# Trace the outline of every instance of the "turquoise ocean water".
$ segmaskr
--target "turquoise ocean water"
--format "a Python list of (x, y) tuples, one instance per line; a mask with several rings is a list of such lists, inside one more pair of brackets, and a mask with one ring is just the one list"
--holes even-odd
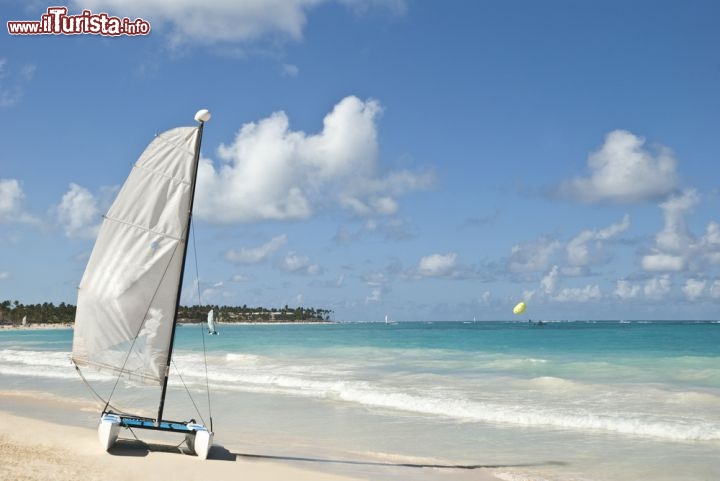
[[(182, 385), (187, 386), (207, 423), (208, 417), (205, 358), (216, 441), (231, 451), (271, 455), (363, 460), (392, 464), (490, 466), (500, 479), (515, 481), (720, 480), (720, 323), (714, 322), (557, 322), (540, 326), (522, 322), (363, 323), (308, 325), (220, 325), (220, 336), (202, 336), (202, 326), (178, 326), (168, 416), (181, 420), (197, 416)], [(92, 397), (69, 362), (73, 330), (0, 331), (0, 389), (4, 392), (43, 392), (75, 402), (91, 426), (96, 415)], [(113, 399), (120, 409), (154, 405), (156, 388), (131, 386), (122, 381)], [(113, 388), (114, 380), (103, 374), (87, 373), (88, 379), (104, 396)], [(420, 479), (418, 473), (392, 472), (387, 476)]]

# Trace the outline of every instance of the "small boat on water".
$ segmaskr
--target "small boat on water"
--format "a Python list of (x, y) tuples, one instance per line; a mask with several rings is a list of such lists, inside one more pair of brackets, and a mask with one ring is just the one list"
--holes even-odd
[(215, 327), (214, 314), (214, 310), (212, 309), (208, 312), (207, 319), (208, 333), (211, 335), (217, 335), (218, 333)]

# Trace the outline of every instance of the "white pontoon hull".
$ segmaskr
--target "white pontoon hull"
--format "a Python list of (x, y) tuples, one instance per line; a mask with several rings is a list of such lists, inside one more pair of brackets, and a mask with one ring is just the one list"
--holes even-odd
[(193, 422), (185, 423), (177, 423), (164, 421), (158, 424), (154, 423), (149, 419), (124, 418), (119, 415), (111, 413), (105, 413), (101, 418), (98, 428), (98, 437), (101, 445), (106, 452), (114, 445), (118, 438), (120, 428), (124, 427), (128, 428), (149, 429), (168, 432), (185, 433), (185, 440), (188, 448), (201, 459), (207, 459), (213, 440), (214, 434), (201, 424)]
[(98, 428), (98, 437), (101, 445), (105, 451), (109, 450), (114, 444), (118, 438), (120, 427), (120, 417), (113, 414), (104, 414), (101, 419)]
[[(189, 449), (197, 455), (201, 459), (207, 459), (212, 443), (214, 434), (206, 429), (203, 425), (195, 425), (198, 426), (193, 434), (186, 434), (186, 443)], [(194, 425), (188, 425), (188, 427), (192, 429)]]

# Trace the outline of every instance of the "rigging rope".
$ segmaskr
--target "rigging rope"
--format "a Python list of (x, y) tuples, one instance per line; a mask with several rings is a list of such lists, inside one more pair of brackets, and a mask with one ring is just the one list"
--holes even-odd
[(100, 402), (104, 405), (103, 412), (107, 412), (107, 408), (110, 407), (115, 412), (116, 408), (110, 404), (110, 398), (106, 401), (92, 386), (87, 380), (77, 364), (73, 363), (82, 381), (85, 385)]
[(204, 419), (199, 409), (182, 376), (177, 366), (172, 359), (171, 362), (176, 371), (177, 374), (187, 393), (193, 405), (203, 424), (206, 424)]
[[(212, 413), (210, 392), (209, 383), (208, 369), (204, 327), (201, 321), (200, 326), (203, 350), (203, 354), (205, 373), (206, 388), (208, 407), (208, 413), (210, 421), (210, 431), (213, 432), (212, 421)], [(201, 297), (198, 263), (197, 246), (195, 235), (194, 222), (191, 226), (193, 241), (193, 249), (195, 262), (196, 276), (196, 283), (198, 299), (198, 304), (202, 306)]]
[[(212, 431), (212, 413), (210, 397), (210, 391), (208, 377), (207, 356), (206, 351), (204, 327), (202, 322), (200, 322), (201, 335), (202, 339), (203, 353), (205, 372), (206, 387), (208, 406), (208, 411), (210, 423), (210, 431)], [(206, 424), (203, 416), (190, 390), (185, 382), (177, 365), (173, 359), (170, 360), (188, 396), (203, 424)], [(194, 225), (192, 222), (190, 226), (193, 242), (193, 250), (196, 275), (196, 282), (198, 301), (198, 305), (202, 305), (199, 281), (199, 277), (198, 260), (196, 244)]]

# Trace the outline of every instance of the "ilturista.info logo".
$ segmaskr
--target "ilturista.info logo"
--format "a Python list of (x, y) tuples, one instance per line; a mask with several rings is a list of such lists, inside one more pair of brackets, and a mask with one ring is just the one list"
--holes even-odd
[(95, 14), (86, 9), (77, 15), (68, 15), (68, 8), (61, 5), (47, 8), (47, 13), (43, 14), (39, 20), (7, 21), (8, 33), (12, 35), (67, 35), (88, 34), (108, 36), (135, 35), (148, 35), (151, 29), (149, 22), (139, 18), (132, 20), (126, 17), (122, 18), (102, 13)]

